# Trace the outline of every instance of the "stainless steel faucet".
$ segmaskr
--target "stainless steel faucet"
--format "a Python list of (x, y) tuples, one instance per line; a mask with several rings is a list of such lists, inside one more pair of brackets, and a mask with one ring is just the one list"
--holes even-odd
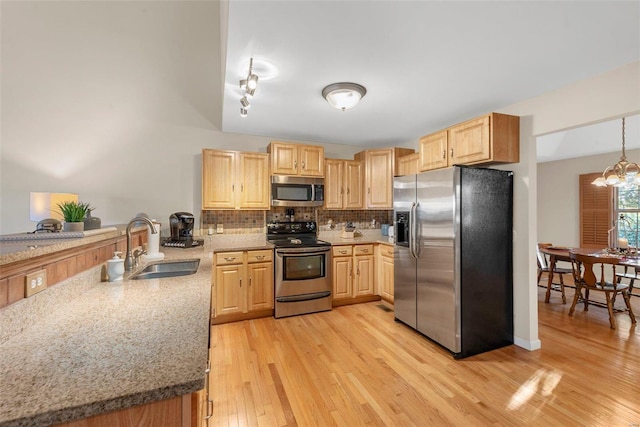
[(157, 232), (154, 225), (148, 218), (144, 217), (134, 217), (128, 224), (126, 228), (126, 238), (127, 242), (126, 249), (126, 255), (124, 263), (125, 269), (127, 271), (132, 271), (134, 268), (136, 263), (137, 257), (134, 258), (131, 247), (131, 227), (135, 224), (139, 222), (143, 222), (150, 227), (152, 234), (156, 234)]

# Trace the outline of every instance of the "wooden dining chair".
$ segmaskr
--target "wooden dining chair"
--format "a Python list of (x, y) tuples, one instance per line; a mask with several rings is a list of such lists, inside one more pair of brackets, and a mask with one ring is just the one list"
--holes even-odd
[[(576, 288), (573, 302), (569, 311), (569, 316), (573, 316), (576, 304), (582, 296), (584, 304), (584, 311), (588, 311), (589, 301), (589, 291), (596, 291), (604, 292), (608, 311), (611, 329), (616, 329), (616, 322), (613, 310), (613, 300), (616, 294), (621, 294), (627, 307), (627, 311), (633, 324), (636, 324), (636, 319), (630, 303), (629, 285), (624, 283), (619, 283), (616, 279), (616, 267), (619, 263), (619, 259), (614, 257), (600, 257), (571, 253), (570, 256), (572, 260), (572, 271)], [(606, 280), (607, 277), (615, 278), (611, 281)]]
[[(545, 254), (539, 250), (544, 247), (549, 247), (553, 245), (550, 243), (538, 243), (537, 248), (537, 261), (538, 271), (537, 280), (539, 285), (542, 274), (545, 273), (549, 274), (550, 266)], [(556, 265), (553, 271), (554, 275), (558, 274), (559, 280), (559, 284), (562, 297), (563, 304), (566, 304), (565, 285), (563, 276), (566, 274), (572, 274), (572, 268), (567, 268), (559, 267)]]

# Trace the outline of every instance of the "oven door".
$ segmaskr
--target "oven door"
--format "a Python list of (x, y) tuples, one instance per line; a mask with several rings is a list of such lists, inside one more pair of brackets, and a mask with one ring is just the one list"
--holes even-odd
[(331, 291), (331, 256), (330, 247), (315, 247), (313, 248), (290, 248), (276, 249), (276, 260), (275, 277), (276, 281), (275, 298), (317, 294), (330, 295)]

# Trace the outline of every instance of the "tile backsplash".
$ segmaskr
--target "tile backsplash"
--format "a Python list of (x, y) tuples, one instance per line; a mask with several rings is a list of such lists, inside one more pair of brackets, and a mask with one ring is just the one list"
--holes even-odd
[[(287, 208), (281, 207), (275, 207), (268, 211), (232, 210), (207, 210), (201, 212), (201, 228), (206, 229), (212, 227), (215, 231), (217, 224), (222, 224), (224, 234), (238, 234), (265, 233), (266, 224), (270, 222), (291, 220), (286, 215)], [(357, 228), (362, 229), (380, 228), (381, 224), (392, 224), (393, 210), (326, 210), (310, 207), (294, 208), (295, 215), (294, 220), (299, 221), (317, 221), (321, 230), (341, 229), (346, 222), (352, 222)], [(329, 224), (330, 219), (333, 229)], [(375, 219), (375, 226), (372, 225)]]

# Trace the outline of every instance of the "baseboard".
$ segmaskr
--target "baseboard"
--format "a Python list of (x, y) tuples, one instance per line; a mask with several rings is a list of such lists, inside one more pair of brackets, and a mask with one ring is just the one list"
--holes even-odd
[(518, 337), (514, 337), (514, 344), (518, 346), (527, 350), (532, 351), (539, 350), (541, 347), (541, 341), (538, 339), (532, 341), (526, 340), (523, 339)]

